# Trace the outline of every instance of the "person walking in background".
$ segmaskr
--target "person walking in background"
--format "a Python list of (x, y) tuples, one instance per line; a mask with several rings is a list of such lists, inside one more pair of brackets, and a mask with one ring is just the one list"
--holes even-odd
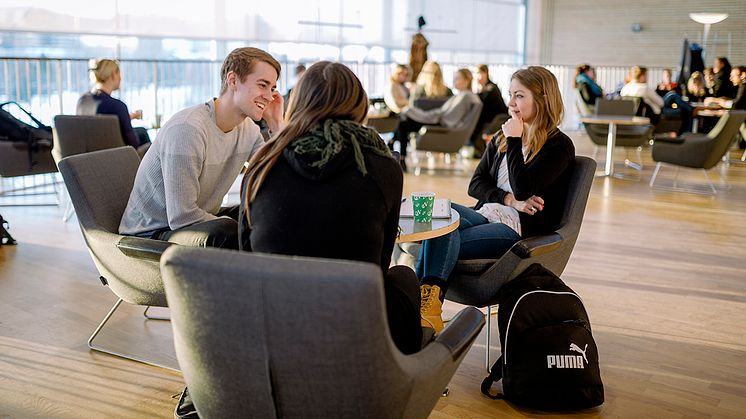
[(249, 157), (264, 145), (264, 140), (255, 121), (265, 120), (272, 133), (277, 134), (284, 127), (282, 97), (275, 89), (281, 70), (280, 64), (269, 54), (257, 48), (239, 48), (232, 51), (223, 62), (220, 75), (221, 89), (219, 97), (181, 111), (172, 116), (160, 130), (157, 139), (140, 164), (129, 200), (119, 227), (120, 234), (147, 237), (192, 246), (238, 248), (238, 206), (221, 209), (223, 199)]
[(474, 147), (474, 158), (480, 158), (484, 152), (486, 144), (482, 137), (488, 124), (493, 121), (498, 114), (504, 114), (507, 116), (508, 110), (498, 86), (490, 79), (488, 66), (484, 64), (477, 65), (477, 75), (476, 79), (478, 88), (478, 95), (483, 105), (476, 127), (469, 140)]
[(384, 94), (384, 101), (389, 110), (394, 113), (398, 114), (409, 105), (409, 101), (410, 91), (407, 85), (409, 78), (409, 69), (406, 65), (398, 64), (395, 68), (391, 75), (389, 85)]
[(283, 132), (269, 140), (251, 159), (241, 187), (240, 237), (243, 249), (267, 253), (340, 259), (369, 262), (380, 266), (385, 278), (383, 282), (389, 326), (394, 343), (405, 355), (419, 351), (423, 343), (419, 309), (419, 282), (410, 267), (401, 266), (389, 267), (397, 233), (403, 184), (403, 176), (397, 162), (375, 131), (362, 125), (368, 110), (368, 98), (359, 80), (351, 70), (342, 64), (323, 61), (311, 66), (296, 87), (286, 115), (287, 125)]
[(557, 228), (564, 208), (571, 174), (574, 166), (575, 150), (572, 140), (558, 129), (564, 112), (563, 103), (557, 80), (553, 74), (543, 67), (533, 66), (516, 71), (511, 78), (508, 105), (511, 117), (488, 145), (485, 153), (478, 165), (469, 185), (469, 195), (479, 200), (475, 209), (456, 204), (451, 205), (460, 215), (461, 223), (456, 231), (424, 242), (417, 263), (417, 274), (421, 279), (421, 306), (429, 308), (421, 313), (423, 318), (436, 326), (436, 330), (442, 327), (441, 304), (447, 290), (447, 281), (458, 259), (497, 259), (509, 250), (512, 245), (522, 238), (548, 233)]
[(400, 114), (401, 118), (394, 133), (393, 139), (400, 142), (401, 148), (401, 169), (406, 172), (407, 168), (405, 159), (407, 155), (407, 147), (410, 133), (416, 132), (424, 125), (439, 125), (447, 127), (453, 127), (458, 125), (474, 104), (480, 102), (479, 98), (471, 91), (472, 75), (468, 69), (459, 69), (454, 76), (454, 85), (459, 93), (455, 96), (451, 96), (440, 108), (425, 110), (410, 106)]
[(112, 93), (120, 88), (122, 79), (120, 67), (117, 61), (109, 59), (91, 59), (89, 63), (90, 80), (95, 84), (91, 91), (83, 94), (77, 102), (76, 115), (92, 115), (103, 114), (114, 115), (118, 117), (120, 130), (124, 142), (138, 150), (138, 154), (142, 157), (150, 145), (150, 139), (146, 129), (139, 127), (133, 129), (131, 119), (142, 119), (142, 110), (137, 110), (130, 113), (126, 104), (118, 99), (111, 97)]
[(582, 64), (576, 68), (575, 78), (574, 79), (573, 84), (584, 102), (591, 107), (595, 105), (597, 99), (603, 97), (603, 92), (600, 86), (596, 83), (595, 78), (596, 78), (595, 69), (588, 64)]

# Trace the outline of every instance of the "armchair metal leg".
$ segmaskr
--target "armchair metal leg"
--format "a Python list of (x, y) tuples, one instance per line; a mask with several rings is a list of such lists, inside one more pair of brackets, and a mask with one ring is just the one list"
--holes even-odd
[(487, 306), (486, 330), (485, 360), (486, 364), (486, 369), (489, 374), (491, 366), (490, 357), (491, 333), (491, 317), (492, 306)]
[(712, 182), (709, 177), (706, 170), (705, 169), (701, 169), (708, 184), (713, 193), (713, 194), (717, 194), (717, 190)]
[(172, 367), (145, 360), (145, 359), (130, 355), (125, 354), (93, 345), (94, 340), (114, 313), (119, 307), (124, 300), (120, 298), (110, 310), (88, 339), (87, 345), (92, 350), (127, 359), (150, 365), (156, 366), (174, 371), (180, 371)]
[(660, 163), (659, 161), (656, 165), (654, 172), (649, 183), (649, 185), (652, 189), (654, 186), (654, 184), (662, 165), (661, 161)]
[(149, 316), (148, 313), (148, 312), (151, 307), (152, 306), (146, 306), (146, 308), (143, 313), (144, 317), (150, 320), (156, 320), (169, 321), (171, 320), (170, 317), (153, 316)]

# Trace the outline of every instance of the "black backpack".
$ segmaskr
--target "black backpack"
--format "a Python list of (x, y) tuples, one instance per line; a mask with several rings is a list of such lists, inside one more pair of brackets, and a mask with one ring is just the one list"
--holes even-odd
[[(591, 333), (591, 328), (587, 313), (579, 296), (554, 274), (539, 264), (533, 264), (517, 277), (501, 288), (499, 295), (498, 323), (502, 355), (492, 367), (490, 375), (483, 381), (481, 389), (484, 394), (495, 399), (504, 398), (518, 405), (543, 410), (573, 410), (594, 407), (604, 403), (604, 392), (600, 374), (598, 350)], [(503, 394), (491, 394), (490, 390), (493, 383), (502, 379)]]

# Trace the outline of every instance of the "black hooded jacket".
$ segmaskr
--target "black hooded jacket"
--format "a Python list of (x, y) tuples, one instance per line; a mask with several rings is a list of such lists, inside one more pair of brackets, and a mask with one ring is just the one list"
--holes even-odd
[(364, 158), (367, 174), (363, 175), (357, 167), (352, 149), (348, 146), (319, 169), (310, 166), (317, 156), (295, 154), (290, 147), (285, 150), (268, 174), (250, 208), (252, 227), (248, 228), (244, 204), (246, 191), (242, 188), (242, 202), (239, 219), (240, 242), (243, 249), (258, 252), (364, 261), (380, 264), (384, 274), (388, 269), (397, 234), (403, 182), (403, 178), (399, 163), (392, 158), (380, 156), (363, 149)]

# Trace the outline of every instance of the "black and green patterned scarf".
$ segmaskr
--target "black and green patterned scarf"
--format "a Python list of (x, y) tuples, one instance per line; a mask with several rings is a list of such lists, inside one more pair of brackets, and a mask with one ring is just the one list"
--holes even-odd
[(349, 120), (341, 120), (327, 119), (313, 126), (310, 131), (297, 139), (290, 146), (290, 150), (299, 155), (318, 155), (318, 159), (310, 163), (311, 167), (322, 168), (334, 157), (347, 147), (352, 147), (358, 168), (364, 176), (367, 172), (364, 160), (363, 149), (378, 155), (392, 157), (391, 152), (375, 130)]

